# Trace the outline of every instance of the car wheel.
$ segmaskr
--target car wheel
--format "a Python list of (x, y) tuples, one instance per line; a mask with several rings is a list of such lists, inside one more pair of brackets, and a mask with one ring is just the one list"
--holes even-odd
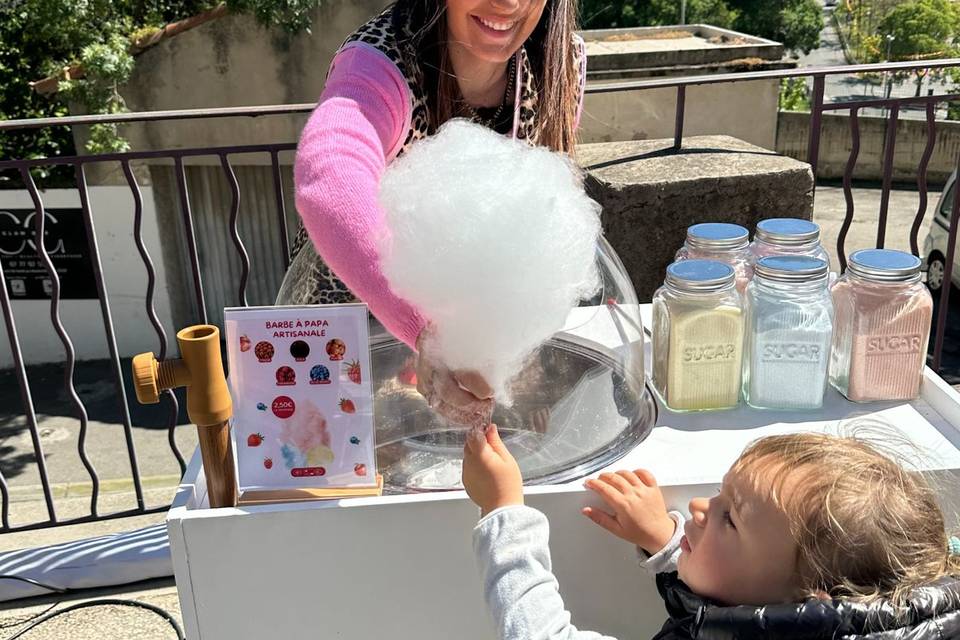
[(945, 276), (945, 258), (938, 253), (931, 255), (928, 261), (927, 278), (927, 286), (933, 292), (939, 291), (943, 285)]

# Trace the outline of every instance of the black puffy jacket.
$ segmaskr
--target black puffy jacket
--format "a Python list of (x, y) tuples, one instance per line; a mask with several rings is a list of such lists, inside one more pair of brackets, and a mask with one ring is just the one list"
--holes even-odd
[(838, 600), (824, 601), (813, 599), (800, 603), (762, 606), (725, 606), (710, 602), (693, 593), (674, 573), (658, 574), (657, 585), (670, 617), (654, 640), (960, 640), (960, 577), (948, 577), (914, 591), (909, 598), (907, 616), (898, 619), (890, 603), (880, 602), (867, 605)]

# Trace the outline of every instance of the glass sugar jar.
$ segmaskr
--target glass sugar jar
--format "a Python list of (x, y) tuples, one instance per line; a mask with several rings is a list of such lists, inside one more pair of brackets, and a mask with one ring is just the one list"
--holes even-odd
[(692, 259), (673, 263), (668, 267), (664, 285), (655, 293), (653, 300), (653, 384), (665, 405), (674, 411), (697, 411), (732, 408), (739, 404), (742, 361), (744, 317), (742, 299), (735, 285), (735, 268), (717, 261)]
[(820, 241), (820, 227), (816, 223), (806, 220), (794, 218), (771, 218), (758, 222), (753, 241), (750, 246), (751, 257), (754, 264), (760, 258), (772, 255), (802, 255), (822, 259), (830, 266), (830, 258)]
[(746, 303), (747, 326), (745, 341), (743, 394), (747, 403), (757, 408), (774, 409), (816, 409), (822, 406), (828, 379), (829, 356), (833, 330), (833, 306), (828, 284), (829, 272), (827, 263), (822, 259), (803, 256), (770, 256), (759, 259), (754, 268), (754, 277), (747, 290)]
[(933, 311), (933, 299), (921, 279), (921, 260), (911, 254), (898, 251), (870, 249), (855, 252), (850, 257), (847, 271), (837, 280), (832, 289), (835, 311), (835, 326), (830, 375), (831, 383), (850, 400), (858, 402), (889, 400), (908, 400), (918, 397), (924, 369)]
[(703, 259), (714, 260), (731, 265), (735, 269), (737, 289), (743, 294), (751, 275), (750, 266), (749, 233), (747, 229), (739, 225), (727, 223), (701, 223), (688, 227), (685, 244), (677, 251), (676, 261), (691, 259)]

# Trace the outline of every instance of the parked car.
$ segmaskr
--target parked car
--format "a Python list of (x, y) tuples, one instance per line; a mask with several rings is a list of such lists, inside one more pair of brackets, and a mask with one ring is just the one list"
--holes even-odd
[[(923, 253), (926, 257), (927, 284), (931, 291), (938, 292), (943, 285), (945, 277), (945, 268), (950, 220), (954, 195), (957, 179), (956, 169), (948, 180), (935, 210), (933, 223), (925, 240)], [(960, 286), (960, 255), (953, 266), (952, 281), (955, 286)]]

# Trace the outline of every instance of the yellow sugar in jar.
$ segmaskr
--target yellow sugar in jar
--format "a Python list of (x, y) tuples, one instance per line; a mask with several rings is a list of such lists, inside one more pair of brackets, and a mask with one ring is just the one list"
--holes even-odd
[(665, 283), (656, 293), (653, 300), (653, 383), (664, 404), (674, 411), (700, 411), (732, 408), (738, 405), (740, 396), (744, 322), (742, 299), (735, 286), (736, 276), (734, 268), (727, 264), (709, 260), (687, 260), (669, 265)]

